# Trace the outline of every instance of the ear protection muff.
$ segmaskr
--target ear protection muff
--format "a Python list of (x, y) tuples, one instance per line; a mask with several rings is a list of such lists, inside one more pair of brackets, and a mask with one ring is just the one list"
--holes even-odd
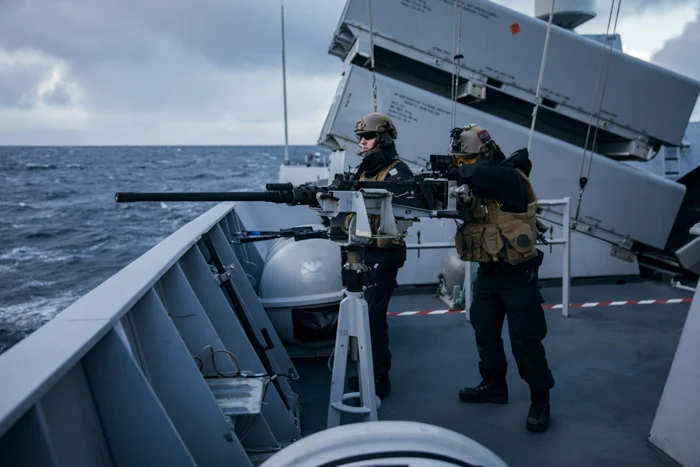
[(392, 139), (397, 139), (397, 132), (396, 128), (392, 126), (390, 122), (386, 121), (382, 122), (382, 126), (384, 129), (389, 131), (389, 134)]
[(450, 145), (453, 152), (459, 152), (461, 148), (461, 142), (460, 138), (461, 134), (465, 129), (458, 127), (451, 130), (450, 135)]

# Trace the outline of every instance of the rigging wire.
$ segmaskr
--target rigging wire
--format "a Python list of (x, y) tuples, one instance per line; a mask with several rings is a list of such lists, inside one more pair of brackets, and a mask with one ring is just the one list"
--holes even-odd
[(535, 97), (535, 105), (533, 111), (530, 131), (527, 148), (530, 151), (538, 109), (540, 102), (540, 96), (546, 61), (550, 36), (556, 0), (552, 0), (552, 4), (547, 27), (541, 64), (539, 77)]
[[(456, 55), (457, 29), (458, 22), (457, 15), (458, 4), (456, 0), (454, 3), (454, 11), (453, 18), (454, 22), (453, 27), (453, 35), (452, 52), (453, 56)], [(452, 64), (452, 73), (450, 77), (450, 84), (451, 88), (450, 99), (451, 103), (455, 99), (455, 95), (454, 72), (454, 61)], [(452, 124), (454, 116), (452, 114), (450, 122), (450, 130), (455, 126)]]
[(372, 7), (371, 0), (368, 0), (369, 29), (370, 55), (370, 67), (372, 74), (372, 80), (373, 100), (374, 112), (377, 112), (378, 105), (377, 104), (377, 89), (375, 69), (375, 64), (374, 49), (373, 38), (372, 15)]
[[(460, 60), (465, 57), (461, 53), (462, 26), (463, 12), (463, 0), (455, 1), (454, 27), (453, 34), (453, 62), (451, 82), (451, 113), (450, 130), (456, 127), (457, 96), (460, 76)], [(457, 15), (457, 9), (459, 9), (459, 21)]]
[[(605, 91), (608, 78), (612, 53), (621, 4), (621, 0), (618, 1), (613, 30), (613, 40), (609, 41), (609, 32), (616, 0), (612, 0), (607, 27), (596, 80), (596, 85), (592, 101), (588, 127), (584, 147), (579, 176), (579, 193), (577, 201), (577, 207), (574, 219), (571, 228), (576, 229), (580, 215), (580, 211), (584, 192), (590, 176), (594, 155), (597, 136), (601, 119), (602, 108)], [(595, 113), (595, 105), (602, 66), (608, 44), (611, 43), (605, 72), (598, 111)], [(593, 123), (593, 117), (596, 113), (596, 121), (593, 139), (591, 146), (588, 164), (588, 169), (585, 178), (583, 175), (587, 154), (591, 128)]]

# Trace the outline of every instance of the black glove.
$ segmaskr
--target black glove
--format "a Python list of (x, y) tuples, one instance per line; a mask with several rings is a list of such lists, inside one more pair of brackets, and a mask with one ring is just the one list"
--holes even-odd
[(479, 167), (490, 164), (489, 160), (485, 158), (479, 158), (477, 161), (471, 164), (467, 164), (457, 167), (457, 181), (458, 185), (470, 185), (468, 181), (471, 178), (473, 178), (474, 174)]
[(452, 165), (450, 167), (446, 173), (446, 178), (449, 180), (456, 180), (458, 179), (459, 169), (457, 166)]

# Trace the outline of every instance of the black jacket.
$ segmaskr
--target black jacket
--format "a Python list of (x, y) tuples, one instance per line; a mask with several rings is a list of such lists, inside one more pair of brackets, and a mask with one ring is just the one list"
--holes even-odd
[(487, 160), (482, 160), (470, 165), (464, 165), (456, 169), (458, 185), (466, 184), (477, 196), (500, 201), (503, 205), (502, 210), (508, 212), (524, 212), (527, 208), (527, 186), (525, 181), (515, 169), (519, 169), (528, 177), (532, 167), (529, 157), (528, 149), (524, 148), (513, 153), (510, 157), (499, 162), (494, 162)]
[[(364, 158), (354, 174), (355, 178), (359, 178), (363, 173), (366, 177), (373, 177), (384, 168), (399, 158), (394, 146), (393, 146), (386, 148), (379, 153), (368, 156)], [(408, 165), (401, 161), (389, 172), (385, 180), (402, 181), (413, 179), (413, 174)]]

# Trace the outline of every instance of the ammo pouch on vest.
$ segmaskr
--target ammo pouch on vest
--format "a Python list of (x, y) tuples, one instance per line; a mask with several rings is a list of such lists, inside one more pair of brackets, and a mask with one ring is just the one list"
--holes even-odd
[(459, 226), (455, 238), (455, 245), (460, 258), (465, 261), (485, 263), (489, 262), (504, 261), (512, 265), (516, 265), (533, 258), (537, 256), (536, 245), (536, 237), (534, 232), (528, 224), (519, 220), (513, 220), (498, 226), (490, 224), (478, 224), (464, 223)]
[(526, 211), (521, 213), (504, 212), (495, 200), (479, 199), (473, 196), (461, 205), (461, 216), (464, 222), (459, 226), (455, 235), (455, 245), (460, 258), (465, 261), (484, 263), (502, 261), (512, 265), (517, 265), (538, 256), (536, 245), (537, 238), (536, 215), (537, 199), (531, 184), (527, 178), (522, 172), (518, 171), (527, 182), (527, 193), (528, 203)]

